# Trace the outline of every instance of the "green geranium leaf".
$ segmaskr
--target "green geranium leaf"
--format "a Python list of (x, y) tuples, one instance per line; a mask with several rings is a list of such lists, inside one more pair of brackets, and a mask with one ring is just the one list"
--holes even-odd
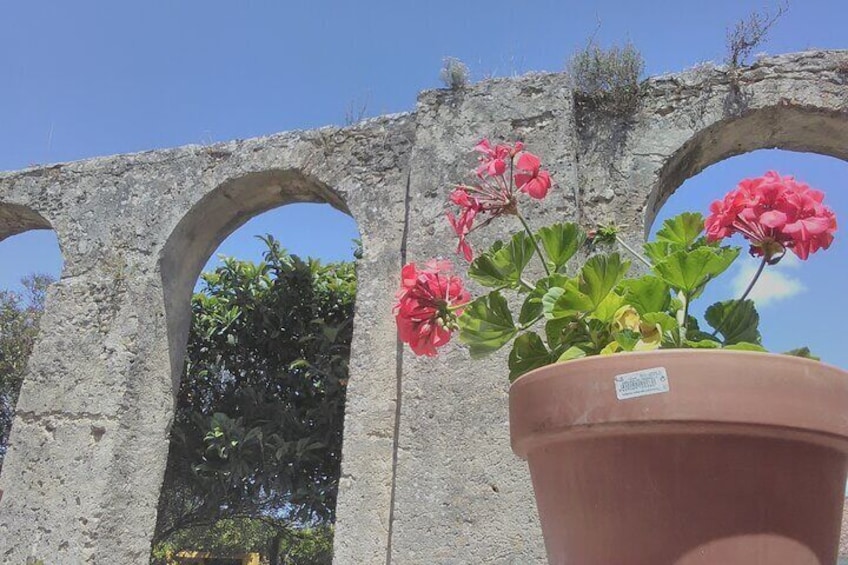
[(531, 322), (543, 313), (543, 308), (541, 298), (535, 290), (530, 292), (525, 299), (519, 314), (519, 324), (524, 325), (528, 324)]
[(758, 329), (759, 317), (752, 300), (748, 299), (742, 302), (731, 300), (715, 303), (706, 310), (704, 317), (708, 324), (722, 336), (725, 345), (731, 345), (742, 342), (759, 343), (761, 339)]
[(632, 351), (641, 337), (640, 333), (630, 330), (624, 330), (614, 333), (615, 340), (623, 351)]
[(515, 288), (519, 286), (521, 274), (534, 253), (534, 242), (525, 232), (517, 232), (507, 244), (498, 241), (486, 252), (475, 259), (469, 267), (468, 276), (484, 286), (497, 288), (506, 287)]
[(642, 315), (651, 312), (663, 312), (668, 310), (671, 300), (670, 290), (668, 286), (664, 281), (657, 277), (652, 275), (646, 275), (639, 278), (623, 280), (621, 284), (626, 301), (630, 304)]
[(603, 356), (610, 355), (614, 354), (620, 350), (621, 348), (620, 344), (616, 341), (612, 341), (609, 343), (598, 352), (598, 355)]
[(530, 332), (519, 335), (515, 340), (513, 347), (510, 353), (508, 363), (510, 371), (509, 378), (511, 382), (530, 370), (550, 364), (552, 360), (550, 353), (540, 337), (536, 333)]
[[(687, 325), (689, 335), (694, 335), (701, 332), (699, 324), (697, 319), (694, 316), (690, 315), (688, 316)], [(707, 336), (711, 339), (713, 337)], [(697, 337), (693, 339), (698, 339)]]
[[(567, 316), (569, 314), (565, 313), (559, 316), (555, 315), (555, 309), (557, 301), (566, 293), (565, 285), (550, 288), (545, 293), (542, 298), (543, 312), (547, 320), (551, 320)], [(575, 312), (578, 310), (574, 310), (572, 314)]]
[(587, 353), (596, 349), (592, 342), (588, 327), (585, 321), (574, 318), (565, 318), (549, 321), (545, 326), (545, 333), (548, 347), (555, 352), (555, 356), (561, 355), (563, 351), (573, 346), (577, 346)]
[(691, 252), (679, 251), (673, 253), (663, 260), (654, 265), (654, 271), (670, 286), (681, 291), (688, 296), (692, 296), (699, 292), (707, 282), (725, 271), (736, 258), (739, 252), (739, 248), (728, 248), (700, 247)]
[(578, 332), (580, 335), (575, 335), (574, 328), (578, 323), (574, 317), (566, 318), (550, 319), (545, 325), (545, 335), (549, 347), (556, 350), (562, 346), (564, 342), (572, 343), (574, 339), (582, 341), (585, 338), (583, 332)]
[(684, 213), (664, 221), (662, 228), (657, 232), (655, 240), (658, 242), (667, 242), (673, 247), (675, 251), (689, 249), (693, 245), (704, 230), (704, 218), (700, 213), (696, 213), (684, 212)]
[(704, 229), (704, 220), (702, 215), (698, 213), (683, 213), (665, 221), (661, 229), (657, 232), (655, 241), (644, 244), (644, 252), (652, 262), (656, 264), (666, 259), (669, 255), (681, 251), (689, 251), (707, 244), (704, 238), (699, 237)]
[(550, 320), (553, 319), (572, 317), (580, 313), (584, 313), (592, 310), (594, 306), (590, 298), (578, 289), (577, 282), (572, 279), (568, 279), (563, 287), (556, 286), (549, 289), (542, 298), (543, 311), (546, 318)]
[(784, 353), (787, 355), (794, 356), (820, 361), (820, 358), (812, 354), (808, 347), (804, 346), (804, 347), (793, 349)]
[(704, 341), (715, 341), (719, 343), (717, 338), (708, 333), (701, 331), (696, 327), (692, 327), (691, 322), (687, 329), (686, 337), (688, 341), (693, 341), (697, 342)]
[(598, 255), (587, 260), (580, 272), (578, 287), (579, 291), (589, 299), (591, 305), (589, 311), (597, 308), (627, 272), (630, 265), (630, 261), (622, 261), (618, 252), (607, 255)]
[(576, 346), (572, 346), (567, 349), (558, 357), (557, 361), (560, 362), (586, 357), (587, 353), (582, 349)]
[(609, 293), (603, 301), (598, 306), (590, 317), (607, 323), (611, 322), (617, 310), (625, 304), (625, 299), (614, 291)]
[(755, 343), (743, 342), (739, 342), (734, 344), (723, 347), (726, 350), (753, 351), (760, 352), (767, 352), (767, 350), (761, 345)]
[(538, 281), (535, 289), (528, 294), (522, 306), (519, 317), (519, 323), (523, 325), (530, 323), (543, 313), (543, 308), (542, 299), (549, 289), (556, 287), (564, 287), (568, 278), (560, 274), (554, 274)]
[(575, 223), (559, 223), (548, 227), (541, 228), (538, 232), (539, 239), (551, 264), (556, 271), (560, 270), (584, 243), (586, 238), (585, 234)]
[(694, 348), (715, 349), (721, 348), (721, 344), (718, 342), (711, 339), (705, 339), (696, 341), (687, 339), (685, 342), (685, 345), (690, 348)]
[(710, 245), (703, 247), (703, 248), (712, 250), (716, 254), (718, 258), (711, 267), (715, 271), (707, 277), (702, 285), (700, 285), (690, 297), (690, 301), (701, 296), (705, 288), (707, 283), (714, 279), (726, 271), (739, 255), (741, 248), (725, 246), (721, 247)]
[(656, 264), (662, 261), (676, 250), (666, 241), (660, 242), (655, 241), (653, 242), (645, 243), (643, 247), (644, 252), (648, 259), (654, 264)]
[(665, 312), (648, 312), (642, 316), (642, 321), (649, 324), (659, 325), (663, 332), (663, 333), (676, 331), (679, 326), (677, 320), (672, 316)]
[(510, 341), (517, 333), (507, 301), (498, 291), (494, 291), (475, 300), (465, 307), (463, 313), (458, 319), (460, 330), (460, 340), (469, 346), (471, 356), (477, 358), (497, 350)]

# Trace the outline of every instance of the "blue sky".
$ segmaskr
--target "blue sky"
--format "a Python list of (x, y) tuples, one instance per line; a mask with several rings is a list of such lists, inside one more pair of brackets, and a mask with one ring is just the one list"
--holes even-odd
[[(95, 156), (255, 136), (345, 122), (346, 114), (365, 106), (367, 116), (413, 109), (418, 91), (439, 86), (439, 69), (444, 56), (457, 56), (470, 67), (473, 79), (520, 74), (533, 70), (561, 71), (568, 57), (592, 36), (603, 46), (629, 40), (644, 54), (648, 75), (682, 70), (703, 61), (724, 59), (726, 29), (755, 9), (776, 8), (776, 2), (752, 1), (522, 1), (313, 1), (308, 2), (155, 0), (144, 2), (32, 0), (0, 3), (0, 171)], [(838, 239), (830, 251), (814, 256), (804, 265), (782, 265), (764, 287), (760, 302), (766, 344), (778, 350), (808, 343), (829, 362), (848, 368), (848, 354), (836, 325), (848, 312), (839, 294), (848, 274), (848, 246)], [(720, 162), (684, 184), (662, 211), (703, 210), (744, 176), (754, 176), (773, 168), (821, 187), (840, 218), (848, 218), (848, 164), (822, 156), (762, 151)], [(350, 257), (356, 227), (350, 219), (326, 207), (295, 208), (290, 205), (254, 219), (225, 242), (220, 252), (255, 259), (261, 247), (252, 236), (271, 231), (293, 252), (334, 260)], [(759, 51), (776, 53), (815, 48), (845, 48), (845, 1), (795, 1)], [(12, 287), (21, 275), (35, 271), (58, 272), (61, 259), (51, 232), (31, 232), (0, 242), (0, 287)], [(715, 298), (730, 298), (744, 265), (726, 276), (727, 285)]]

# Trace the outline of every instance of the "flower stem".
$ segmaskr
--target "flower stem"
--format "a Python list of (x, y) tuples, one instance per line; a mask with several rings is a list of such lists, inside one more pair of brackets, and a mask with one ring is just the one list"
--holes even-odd
[(642, 263), (650, 269), (654, 266), (643, 256), (634, 249), (629, 245), (620, 237), (616, 233), (616, 241), (622, 246), (630, 253)]
[(543, 315), (545, 314), (541, 314), (535, 318), (531, 321), (526, 324), (518, 326), (518, 331), (524, 331), (530, 328), (534, 325), (545, 316)]
[(745, 300), (751, 291), (761, 275), (769, 259), (768, 255), (764, 254), (759, 266), (751, 281), (739, 300), (736, 301), (727, 316), (725, 316), (710, 336), (714, 338), (723, 327), (727, 320), (730, 320), (740, 306)]
[(550, 270), (535, 237), (528, 224), (522, 215), (516, 210), (515, 214), (521, 222), (526, 232), (529, 236), (535, 248), (536, 252), (540, 259), (547, 276), (550, 276), (551, 274)]

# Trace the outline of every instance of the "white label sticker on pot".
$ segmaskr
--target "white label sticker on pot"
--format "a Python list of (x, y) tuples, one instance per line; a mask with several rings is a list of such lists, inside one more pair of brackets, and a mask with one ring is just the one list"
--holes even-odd
[(617, 399), (622, 400), (629, 399), (648, 395), (669, 392), (668, 376), (664, 367), (656, 367), (619, 375), (614, 378)]

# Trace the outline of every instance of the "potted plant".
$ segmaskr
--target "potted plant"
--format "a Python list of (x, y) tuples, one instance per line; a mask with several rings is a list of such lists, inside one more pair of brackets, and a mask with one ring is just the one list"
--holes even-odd
[[(395, 312), (400, 338), (418, 355), (433, 355), (457, 333), (475, 358), (509, 345), (510, 425), (513, 450), (529, 464), (549, 561), (558, 564), (814, 564), (835, 563), (845, 484), (848, 443), (848, 373), (813, 359), (806, 348), (779, 355), (764, 352), (758, 328), (759, 315), (748, 295), (763, 270), (791, 252), (803, 260), (831, 244), (837, 223), (821, 192), (773, 172), (745, 181), (712, 206), (708, 218), (689, 212), (666, 221), (641, 254), (624, 243), (611, 225), (586, 233), (574, 223), (559, 223), (533, 230), (519, 209), (523, 198), (544, 199), (554, 183), (537, 156), (525, 151), (522, 143), (493, 145), (485, 140), (475, 147), (481, 158), (474, 183), (456, 186), (449, 199), (459, 210), (446, 216), (459, 238), (458, 250), (469, 262), (467, 276), (489, 291), (474, 300), (447, 260), (405, 264)], [(761, 265), (743, 296), (707, 307), (702, 328), (691, 307), (706, 285), (731, 266), (741, 249), (721, 243), (735, 233), (744, 236)], [(506, 215), (517, 216), (524, 229), (475, 257), (468, 239), (474, 228)], [(606, 245), (618, 242), (642, 267), (643, 275), (627, 278), (631, 261), (616, 252), (598, 252)], [(568, 265), (575, 255), (588, 257), (577, 270)], [(532, 281), (528, 274), (534, 269), (542, 276)]]

